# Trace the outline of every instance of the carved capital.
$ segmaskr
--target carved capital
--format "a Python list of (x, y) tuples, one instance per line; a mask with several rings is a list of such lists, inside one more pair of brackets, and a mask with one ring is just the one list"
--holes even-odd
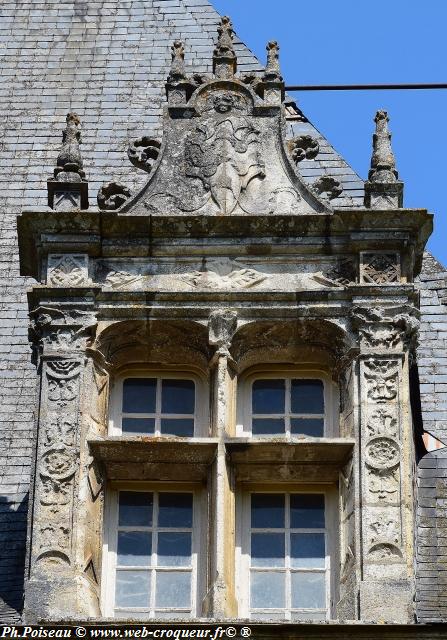
[(237, 314), (235, 311), (228, 309), (219, 309), (210, 314), (208, 323), (209, 335), (209, 344), (217, 347), (217, 353), (224, 355), (229, 355), (229, 349), (231, 345), (231, 342), (237, 328)]
[(350, 314), (352, 325), (358, 332), (363, 347), (382, 350), (393, 349), (413, 349), (416, 345), (419, 323), (417, 309), (410, 307), (367, 307), (357, 306), (352, 309)]
[(63, 354), (84, 351), (92, 337), (97, 323), (95, 316), (92, 312), (84, 311), (74, 311), (67, 312), (51, 307), (40, 307), (30, 312), (30, 324), (29, 335), (36, 351), (35, 356), (42, 353), (55, 354)]

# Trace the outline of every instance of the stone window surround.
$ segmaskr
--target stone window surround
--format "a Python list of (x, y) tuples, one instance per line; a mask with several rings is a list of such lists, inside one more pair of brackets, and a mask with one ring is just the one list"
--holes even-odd
[[(251, 437), (251, 390), (253, 382), (258, 379), (277, 378), (315, 379), (323, 381), (324, 391), (325, 421), (323, 437), (337, 437), (339, 433), (339, 422), (338, 389), (326, 370), (317, 368), (313, 365), (299, 364), (281, 365), (261, 364), (244, 371), (238, 380), (237, 403), (236, 436), (245, 437)], [(295, 436), (287, 435), (263, 436), (255, 436), (262, 438), (271, 437), (289, 439)]]
[[(101, 609), (103, 617), (117, 617), (114, 613), (116, 550), (116, 534), (118, 518), (118, 503), (119, 491), (161, 492), (187, 492), (193, 494), (192, 559), (192, 583), (191, 616), (186, 616), (193, 618), (200, 614), (200, 603), (204, 594), (207, 557), (207, 552), (203, 553), (203, 549), (207, 550), (206, 503), (206, 492), (197, 483), (133, 483), (111, 482), (105, 493), (103, 529), (102, 572), (101, 589)], [(146, 619), (155, 617), (147, 612), (136, 612), (123, 614), (123, 619), (133, 618)], [(179, 618), (184, 616), (178, 615), (172, 618)]]
[[(207, 398), (208, 385), (204, 377), (198, 374), (197, 370), (193, 370), (187, 367), (159, 367), (155, 368), (138, 365), (134, 367), (128, 367), (118, 372), (110, 386), (110, 396), (108, 426), (108, 436), (119, 436), (123, 435), (129, 437), (133, 434), (122, 434), (120, 423), (121, 424), (123, 388), (123, 383), (125, 379), (132, 378), (148, 378), (167, 379), (165, 378), (192, 380), (195, 384), (194, 437), (204, 437), (208, 435), (209, 429), (209, 402)], [(155, 434), (155, 437), (161, 434)], [(161, 413), (156, 416), (160, 417)]]
[[(269, 484), (248, 483), (241, 486), (236, 498), (236, 591), (240, 608), (239, 613), (240, 617), (250, 617), (249, 604), (249, 584), (250, 558), (249, 554), (250, 520), (250, 493), (302, 494), (321, 493), (325, 495), (325, 530), (321, 530), (326, 534), (326, 565), (329, 578), (326, 584), (327, 588), (327, 620), (336, 618), (335, 607), (338, 597), (338, 575), (339, 535), (338, 490), (334, 485), (324, 484), (315, 484), (307, 485), (290, 483), (273, 485)], [(291, 620), (290, 610), (286, 615), (286, 619)], [(311, 619), (311, 614), (307, 619), (304, 613), (302, 620)], [(257, 619), (253, 616), (253, 620)]]

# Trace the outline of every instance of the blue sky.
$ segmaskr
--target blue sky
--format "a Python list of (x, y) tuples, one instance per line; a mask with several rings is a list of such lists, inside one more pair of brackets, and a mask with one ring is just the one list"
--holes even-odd
[[(281, 67), (286, 84), (329, 84), (447, 82), (446, 28), (447, 22), (447, 0), (376, 0), (372, 2), (363, 0), (210, 0), (220, 13), (230, 15), (238, 35), (261, 60), (265, 61), (265, 43), (275, 38), (281, 46)], [(404, 203), (405, 207), (423, 207), (435, 214), (435, 230), (427, 246), (436, 258), (447, 266), (447, 209), (446, 205), (447, 167), (447, 90), (430, 91), (305, 92), (293, 94), (304, 113), (363, 179), (367, 176), (371, 152), (371, 138), (375, 111), (380, 108), (388, 109), (399, 176), (405, 182)]]

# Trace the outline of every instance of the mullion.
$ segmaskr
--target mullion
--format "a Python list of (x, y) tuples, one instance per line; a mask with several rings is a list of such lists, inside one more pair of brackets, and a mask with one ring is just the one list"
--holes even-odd
[(153, 515), (152, 549), (151, 560), (152, 564), (151, 577), (150, 611), (150, 618), (155, 616), (156, 576), (156, 565), (158, 553), (158, 527), (159, 505), (159, 491), (154, 492)]
[(285, 431), (286, 435), (290, 435), (291, 431), (290, 415), (291, 407), (291, 379), (286, 377), (285, 382)]
[(285, 613), (286, 619), (290, 620), (291, 618), (290, 612), (291, 608), (291, 574), (290, 569), (291, 565), (290, 554), (291, 550), (290, 527), (290, 494), (286, 492), (285, 497), (285, 560), (286, 574), (285, 578), (286, 582), (285, 587), (285, 602), (286, 608)]

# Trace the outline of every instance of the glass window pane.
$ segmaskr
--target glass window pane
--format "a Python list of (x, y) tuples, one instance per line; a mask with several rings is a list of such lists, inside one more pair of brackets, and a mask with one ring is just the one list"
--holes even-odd
[(257, 380), (253, 383), (252, 392), (252, 412), (255, 414), (265, 414), (284, 413), (285, 409), (285, 380), (281, 379), (265, 379), (263, 380)]
[(192, 437), (194, 434), (194, 419), (167, 419), (163, 418), (165, 419), (161, 419), (161, 433), (165, 435), (172, 435), (186, 437)]
[(283, 494), (252, 494), (251, 499), (251, 524), (252, 528), (283, 528), (285, 521), (285, 498)]
[(322, 437), (324, 434), (324, 419), (320, 418), (291, 418), (291, 431), (292, 435), (298, 434), (305, 435), (313, 437)]
[(157, 572), (156, 581), (156, 607), (176, 607), (178, 608), (190, 607), (191, 603), (191, 572), (167, 571), (169, 572)]
[(325, 524), (324, 503), (324, 495), (320, 494), (294, 494), (290, 496), (290, 506), (291, 510), (290, 519), (292, 528), (324, 528)]
[(131, 532), (127, 531), (118, 531), (117, 560), (118, 565), (123, 566), (137, 566), (135, 565), (148, 566), (151, 564), (151, 537), (153, 535), (149, 532), (135, 531)]
[(257, 572), (251, 571), (250, 604), (251, 608), (285, 608), (285, 574), (273, 572)]
[(195, 410), (195, 384), (192, 380), (176, 379), (162, 379), (162, 413), (193, 414)]
[(129, 378), (123, 381), (123, 402), (122, 409), (124, 413), (154, 413), (156, 409), (156, 388), (157, 380), (152, 378)]
[(158, 535), (157, 566), (190, 566), (192, 561), (191, 558), (191, 533), (173, 532), (160, 532)]
[(150, 571), (129, 571), (117, 571), (116, 575), (115, 606), (120, 607), (149, 607), (150, 601)]
[(300, 533), (298, 534), (291, 534), (291, 566), (295, 568), (325, 568), (325, 538), (324, 534), (310, 533)]
[(325, 581), (325, 573), (296, 572), (291, 575), (292, 597), (292, 608), (326, 608), (326, 597), (325, 592), (326, 588)]
[(188, 528), (192, 527), (193, 507), (193, 495), (189, 493), (159, 493), (159, 519), (158, 523), (159, 527), (184, 527)]
[(283, 533), (253, 533), (251, 536), (251, 564), (253, 567), (272, 566), (285, 566), (285, 537)]
[(262, 418), (254, 418), (252, 421), (252, 434), (255, 435), (281, 434), (285, 434), (285, 423), (284, 419)]
[(124, 491), (119, 493), (119, 525), (124, 526), (152, 526), (153, 493), (144, 492), (128, 492)]
[(122, 417), (122, 433), (135, 434), (153, 434), (155, 430), (155, 418), (134, 418)]
[(323, 382), (320, 380), (314, 380), (296, 379), (291, 381), (291, 409), (292, 413), (299, 413), (310, 414), (315, 413), (320, 414), (324, 413), (324, 403)]

